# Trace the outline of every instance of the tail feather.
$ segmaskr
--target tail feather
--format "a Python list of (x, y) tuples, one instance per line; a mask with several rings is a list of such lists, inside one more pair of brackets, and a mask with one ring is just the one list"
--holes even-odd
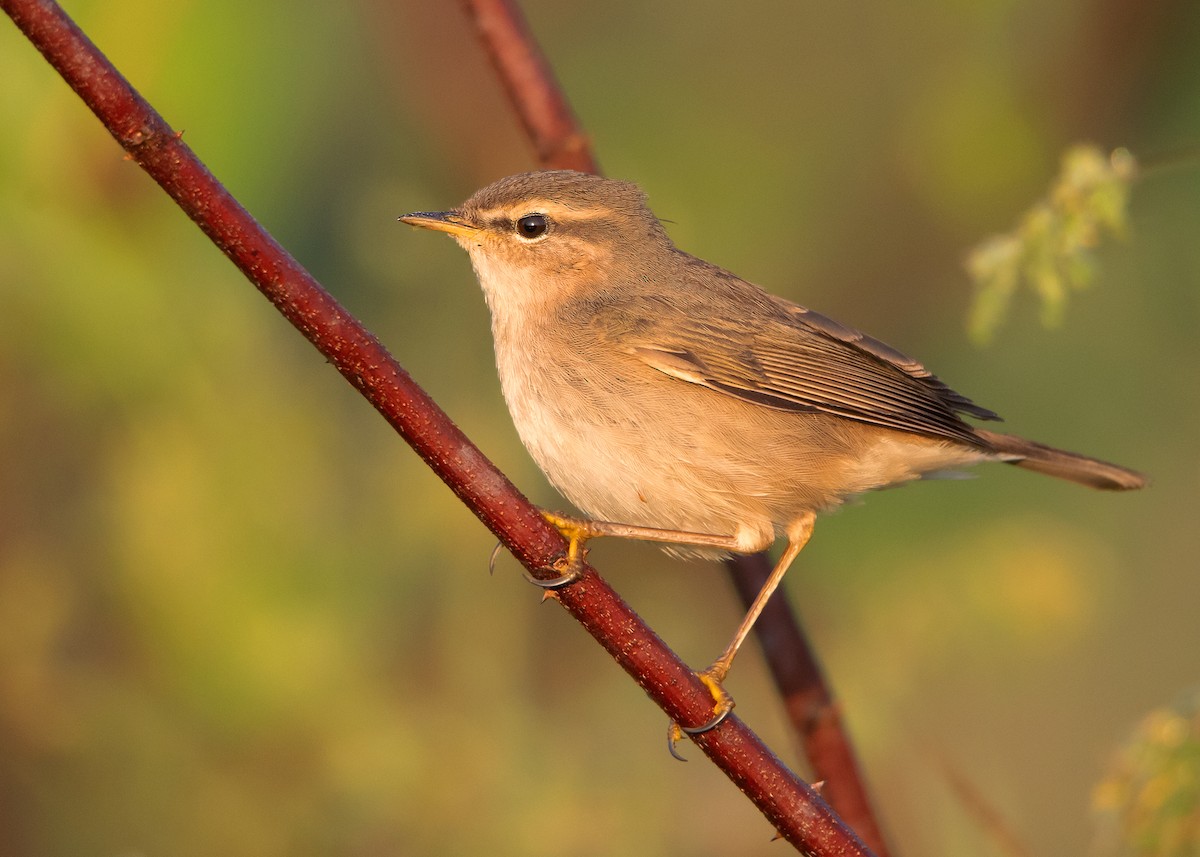
[(1018, 437), (976, 428), (974, 432), (1001, 454), (1013, 457), (1008, 461), (1016, 466), (1102, 490), (1135, 490), (1146, 486), (1148, 481), (1146, 476), (1130, 469), (1089, 457), (1051, 447)]

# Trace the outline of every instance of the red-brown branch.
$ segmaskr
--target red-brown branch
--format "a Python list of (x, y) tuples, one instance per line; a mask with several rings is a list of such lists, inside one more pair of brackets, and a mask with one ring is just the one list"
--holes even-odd
[[(52, 0), (0, 0), (0, 6), (84, 101), (124, 149), (159, 184), (270, 301), (353, 384), (534, 575), (547, 577), (566, 548), (562, 537), (458, 429), (359, 322), (347, 313), (234, 199), (163, 120)], [(697, 745), (744, 791), (785, 838), (807, 853), (868, 855), (869, 851), (816, 794), (787, 769), (737, 717), (730, 717), (719, 727), (696, 738)], [(560, 601), (676, 723), (703, 723), (710, 715), (711, 697), (699, 680), (590, 568), (583, 579), (558, 593)]]
[(462, 0), (472, 21), (535, 151), (538, 162), (546, 169), (569, 169), (599, 174), (600, 170), (586, 135), (577, 121), (550, 66), (536, 42), (523, 15), (513, 0)]
[[(795, 612), (783, 592), (777, 592), (754, 627), (790, 719), (816, 777), (826, 783), (822, 794), (880, 857), (887, 857), (887, 849), (848, 736), (830, 689)], [(473, 23), (543, 168), (567, 168), (596, 173), (601, 172), (583, 131), (515, 0), (463, 0), (463, 6)], [(729, 573), (747, 608), (765, 581), (770, 567), (764, 554), (732, 557), (725, 562)]]
[[(840, 708), (832, 696), (822, 670), (789, 601), (779, 592), (768, 603), (754, 628), (770, 671), (817, 780), (823, 781), (822, 795), (879, 857), (889, 854), (882, 831), (874, 813), (850, 738), (842, 720)], [(764, 554), (731, 557), (726, 563), (740, 598), (747, 609), (766, 581), (772, 565)]]

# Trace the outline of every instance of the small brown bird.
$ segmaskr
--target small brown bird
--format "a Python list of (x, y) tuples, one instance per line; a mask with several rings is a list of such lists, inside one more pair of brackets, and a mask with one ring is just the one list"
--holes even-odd
[(407, 214), (402, 222), (448, 233), (468, 252), (489, 306), (501, 387), (521, 439), (550, 482), (594, 521), (579, 521), (548, 515), (571, 540), (573, 559), (587, 537), (613, 535), (664, 542), (678, 550), (756, 552), (786, 535), (787, 547), (728, 648), (701, 676), (715, 694), (718, 716), (695, 732), (718, 724), (733, 704), (721, 686), (737, 651), (785, 571), (810, 537), (816, 515), (857, 494), (988, 461), (1004, 462), (1099, 489), (1128, 490), (1144, 487), (1145, 477), (1124, 467), (970, 425), (962, 417), (996, 421), (1000, 417), (949, 388), (920, 364), (881, 342), (784, 299), (676, 248), (636, 185), (565, 170), (510, 176), (480, 190), (456, 210)]

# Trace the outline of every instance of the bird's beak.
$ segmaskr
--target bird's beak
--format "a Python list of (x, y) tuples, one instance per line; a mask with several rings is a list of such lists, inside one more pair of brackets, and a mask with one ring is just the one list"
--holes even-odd
[(470, 224), (457, 212), (452, 210), (443, 212), (415, 212), (399, 217), (400, 221), (413, 226), (444, 232), (456, 237), (472, 237), (480, 231), (480, 227)]

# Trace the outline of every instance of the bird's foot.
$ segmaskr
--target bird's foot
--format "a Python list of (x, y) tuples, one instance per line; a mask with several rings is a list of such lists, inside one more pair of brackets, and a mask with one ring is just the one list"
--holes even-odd
[(697, 736), (712, 730), (721, 724), (733, 710), (735, 703), (733, 699), (723, 686), (723, 682), (729, 670), (729, 665), (724, 659), (720, 659), (704, 671), (696, 673), (701, 682), (708, 688), (714, 700), (713, 716), (706, 722), (694, 727), (685, 727), (673, 722), (669, 725), (668, 736), (668, 748), (671, 756), (681, 761), (687, 761), (677, 752), (676, 745), (685, 736)]
[(529, 582), (543, 589), (550, 591), (562, 588), (578, 580), (583, 574), (583, 561), (587, 552), (585, 545), (588, 540), (603, 533), (586, 520), (574, 518), (543, 510), (541, 514), (550, 523), (568, 540), (568, 550), (566, 555), (556, 560), (553, 566), (555, 570), (561, 572), (559, 576), (547, 579), (538, 579), (525, 570), (524, 575)]

